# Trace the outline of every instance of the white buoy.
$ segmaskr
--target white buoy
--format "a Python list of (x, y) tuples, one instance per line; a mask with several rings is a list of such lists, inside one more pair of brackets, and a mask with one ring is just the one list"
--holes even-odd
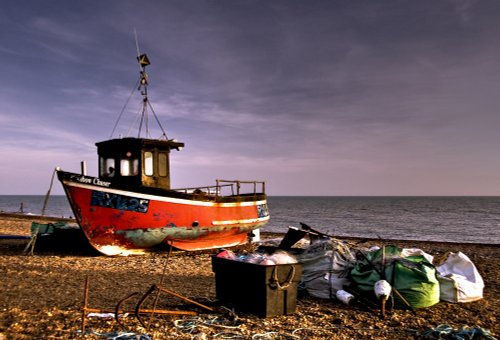
[(354, 299), (354, 296), (348, 292), (344, 290), (338, 290), (336, 293), (336, 298), (340, 301), (347, 305), (349, 304), (352, 299)]
[(375, 283), (374, 287), (374, 291), (376, 296), (379, 300), (383, 298), (383, 299), (387, 300), (391, 293), (392, 289), (391, 285), (385, 280), (380, 280)]
[(392, 290), (392, 286), (385, 280), (380, 280), (375, 283), (374, 287), (374, 291), (377, 298), (380, 301), (381, 305), (381, 315), (380, 313), (381, 318), (385, 318), (385, 305), (390, 295)]

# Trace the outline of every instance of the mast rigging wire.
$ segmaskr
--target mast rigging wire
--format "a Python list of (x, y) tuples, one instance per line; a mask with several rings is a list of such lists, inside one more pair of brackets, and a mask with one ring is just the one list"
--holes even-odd
[(111, 139), (124, 112), (124, 111), (128, 104), (130, 100), (140, 81), (139, 79), (130, 93), (125, 103), (122, 108), (118, 117), (113, 128), (109, 138)]
[[(146, 54), (141, 55), (138, 40), (136, 28), (134, 32), (137, 54), (137, 60), (139, 64), (140, 76), (122, 108), (113, 128), (109, 138), (111, 139), (114, 133), (133, 94), (135, 89), (139, 90), (143, 98), (142, 101), (142, 110), (140, 114), (141, 116), (137, 138), (140, 138), (142, 130), (143, 124), (145, 125), (145, 133), (147, 139), (148, 135), (151, 138), (148, 121), (148, 107), (149, 107), (162, 133), (161, 137), (165, 137), (168, 141), (168, 138), (164, 129), (148, 98), (147, 88), (148, 82), (146, 70), (146, 66), (150, 64)], [(137, 120), (137, 115), (133, 123), (129, 128), (127, 135), (128, 136), (132, 127)]]

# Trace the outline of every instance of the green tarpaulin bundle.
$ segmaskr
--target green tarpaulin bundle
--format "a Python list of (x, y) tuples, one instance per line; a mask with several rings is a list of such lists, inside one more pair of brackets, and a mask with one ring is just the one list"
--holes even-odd
[(395, 306), (401, 308), (407, 307), (416, 308), (429, 307), (439, 302), (440, 294), (439, 285), (436, 275), (435, 267), (422, 255), (402, 256), (400, 248), (393, 246), (384, 246), (386, 247), (366, 253), (359, 253), (361, 258), (356, 262), (350, 273), (351, 289), (363, 296), (367, 298), (375, 299), (374, 288), (375, 283), (380, 280), (387, 280), (395, 291), (400, 294), (393, 294)]

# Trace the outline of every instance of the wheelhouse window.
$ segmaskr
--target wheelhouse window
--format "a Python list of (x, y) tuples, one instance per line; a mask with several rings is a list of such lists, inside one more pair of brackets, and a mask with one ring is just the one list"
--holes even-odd
[(153, 166), (153, 153), (148, 151), (147, 151), (145, 152), (144, 153), (144, 174), (147, 176), (153, 176), (154, 169)]
[(158, 160), (159, 176), (164, 177), (168, 176), (168, 166), (167, 162), (168, 160), (167, 153), (164, 152), (160, 152), (158, 155)]
[(115, 165), (115, 159), (113, 158), (109, 158), (101, 157), (100, 160), (100, 172), (101, 176), (106, 177), (114, 177), (115, 173), (116, 166)]
[(138, 175), (139, 171), (139, 164), (138, 159), (132, 159), (124, 158), (126, 159), (121, 159), (120, 164), (120, 174), (123, 176), (134, 176)]

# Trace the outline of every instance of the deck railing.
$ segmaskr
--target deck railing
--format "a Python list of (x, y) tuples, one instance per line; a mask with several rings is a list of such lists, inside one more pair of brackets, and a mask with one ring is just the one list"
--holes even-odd
[[(250, 194), (265, 193), (265, 181), (251, 181), (229, 180), (224, 180), (216, 179), (216, 185), (209, 186), (195, 187), (186, 188), (174, 189), (173, 190), (186, 193), (204, 193), (208, 195), (217, 196), (226, 196), (230, 194), (224, 194), (224, 192), (229, 191), (231, 196), (238, 196), (241, 194)], [(253, 186), (252, 190), (243, 191), (244, 189), (248, 189), (248, 186)]]

